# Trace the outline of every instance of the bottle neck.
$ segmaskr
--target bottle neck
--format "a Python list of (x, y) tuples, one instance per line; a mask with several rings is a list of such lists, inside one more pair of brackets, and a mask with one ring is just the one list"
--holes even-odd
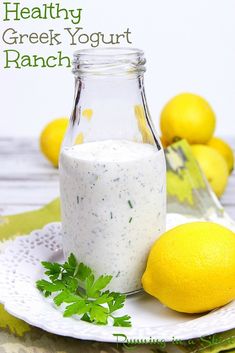
[(112, 101), (113, 107), (114, 109), (119, 107), (128, 100), (128, 104), (135, 103), (139, 101), (144, 85), (144, 80), (143, 75), (132, 75), (130, 76), (122, 76), (104, 77), (96, 78), (98, 77), (89, 76), (77, 77), (75, 81), (75, 90), (77, 93), (77, 102), (82, 101), (83, 104), (92, 104), (97, 101), (101, 101), (105, 104), (108, 102)]
[(104, 140), (126, 140), (154, 144), (159, 147), (149, 113), (145, 96), (144, 87), (145, 58), (142, 51), (134, 49), (116, 49), (104, 50), (100, 49), (95, 51), (87, 50), (78, 52), (75, 56), (74, 67), (73, 71), (75, 75), (75, 97), (69, 130), (67, 135), (70, 140), (68, 145), (72, 145), (77, 143)]

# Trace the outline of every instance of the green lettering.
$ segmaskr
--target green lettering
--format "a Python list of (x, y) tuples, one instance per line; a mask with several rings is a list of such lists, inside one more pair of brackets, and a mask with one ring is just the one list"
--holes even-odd
[[(82, 10), (80, 7), (79, 9), (73, 10), (69, 10), (69, 12), (70, 12), (73, 19), (70, 21), (74, 24), (79, 24), (81, 19), (81, 14)], [(77, 10), (77, 14), (76, 16), (76, 12)]]
[(50, 62), (51, 60), (56, 61), (57, 59), (57, 57), (53, 56), (49, 56), (46, 61), (46, 66), (50, 68), (52, 68), (56, 67), (56, 63), (52, 64), (54, 65), (50, 64)]
[(14, 20), (18, 20), (18, 21), (20, 20), (19, 13), (19, 7), (20, 3), (14, 3), (12, 4), (16, 7), (14, 9), (10, 9), (9, 6), (10, 5), (12, 5), (11, 2), (4, 2), (3, 5), (5, 5), (5, 9), (4, 14), (5, 12), (5, 16), (3, 20), (4, 21), (8, 21), (12, 20), (8, 17), (8, 14), (13, 13), (14, 13), (15, 17), (14, 16)]
[(55, 5), (57, 6), (56, 10), (57, 14), (57, 18), (61, 18), (62, 17), (61, 14), (64, 14), (63, 17), (65, 20), (69, 19), (68, 12), (69, 11), (65, 8), (60, 8), (60, 4), (59, 3)]
[(42, 19), (44, 18), (41, 16), (41, 12), (40, 8), (36, 7), (32, 9), (31, 17), (34, 19), (39, 19), (37, 18)]
[(23, 57), (22, 55), (21, 62), (21, 66), (24, 67), (32, 67), (30, 56), (26, 55), (24, 55)]
[(53, 68), (54, 68), (58, 66), (70, 68), (71, 66), (71, 60), (68, 56), (64, 56), (62, 52), (63, 51), (59, 51), (58, 50), (57, 55), (52, 55), (45, 58), (41, 56), (35, 55), (29, 56), (31, 55), (25, 55), (21, 56), (20, 52), (19, 52), (15, 50), (6, 50), (4, 51), (5, 55), (5, 63), (6, 63), (4, 68), (8, 69), (11, 68), (15, 68), (19, 69), (29, 67)]
[(20, 12), (20, 14), (22, 18), (22, 19), (26, 19), (30, 18), (30, 9), (26, 7), (23, 7)]
[[(33, 67), (39, 67), (43, 68), (47, 67), (45, 59), (42, 57), (36, 56), (38, 55), (33, 55), (34, 62)], [(38, 66), (38, 62), (40, 63)]]
[[(58, 18), (56, 13), (55, 17), (53, 14), (53, 10), (55, 10), (55, 6), (52, 2), (50, 5), (46, 5), (45, 8), (45, 13), (47, 8), (48, 9), (49, 9), (50, 14), (50, 18), (54, 19)], [(46, 15), (45, 16), (46, 18)]]
[[(128, 339), (128, 337), (124, 334), (120, 333), (120, 335), (118, 332), (117, 334), (113, 334), (114, 337), (117, 337), (117, 343), (123, 343), (127, 341)], [(119, 341), (119, 337), (123, 338), (122, 339), (121, 342)]]
[(62, 60), (63, 62), (64, 60), (67, 61), (67, 66), (64, 66), (68, 68), (71, 67), (71, 60), (68, 56), (64, 56), (62, 55), (62, 51), (60, 51), (58, 52), (59, 56), (59, 62), (58, 66), (60, 67), (65, 65), (62, 64)]
[[(15, 68), (19, 69), (21, 68), (18, 62), (18, 61), (20, 57), (20, 53), (18, 51), (14, 50), (6, 50), (4, 51), (5, 55), (5, 64), (4, 68), (8, 69), (12, 67), (11, 66), (10, 63), (14, 63), (15, 64)], [(10, 58), (11, 53), (12, 54), (17, 56), (14, 57), (14, 56)]]

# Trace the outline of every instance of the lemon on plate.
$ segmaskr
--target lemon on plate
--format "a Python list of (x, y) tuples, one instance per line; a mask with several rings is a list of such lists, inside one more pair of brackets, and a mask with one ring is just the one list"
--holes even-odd
[(208, 145), (218, 151), (225, 159), (228, 166), (229, 173), (231, 173), (233, 171), (234, 165), (234, 156), (233, 151), (229, 145), (229, 144), (220, 138), (216, 137), (211, 137), (213, 138), (209, 140)]
[(160, 120), (160, 126), (162, 135), (168, 144), (170, 144), (180, 139), (186, 139), (190, 144), (197, 143), (207, 143), (214, 133), (216, 122), (215, 114), (208, 102), (205, 99), (198, 95), (190, 93), (183, 93), (174, 97), (166, 104), (161, 113)]
[(68, 126), (69, 119), (65, 117), (64, 117), (53, 120), (49, 123), (43, 130), (40, 136), (40, 148), (42, 152), (51, 163), (56, 167), (58, 167), (58, 162), (60, 151), (61, 145), (66, 131)]
[(165, 305), (170, 308), (180, 312), (191, 313), (197, 313), (206, 312), (224, 305), (235, 299), (235, 234), (228, 229), (220, 225), (209, 222), (194, 222), (175, 227), (162, 235), (153, 245), (148, 258), (147, 266), (142, 278), (142, 282), (144, 290), (156, 298)]
[(228, 179), (228, 171), (227, 164), (225, 160), (218, 151), (211, 147), (206, 145), (192, 145), (191, 147), (194, 156), (198, 162), (208, 181), (215, 194), (219, 197), (223, 194), (227, 185)]

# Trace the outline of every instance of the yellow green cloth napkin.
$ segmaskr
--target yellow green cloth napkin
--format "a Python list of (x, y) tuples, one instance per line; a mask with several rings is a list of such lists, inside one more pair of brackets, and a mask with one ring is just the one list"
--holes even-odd
[[(0, 305), (0, 330), (7, 331), (18, 337), (18, 341), (13, 343), (18, 345), (22, 352), (62, 352), (66, 353), (75, 352), (116, 352), (127, 352), (131, 350), (123, 347), (117, 349), (116, 344), (94, 343), (88, 343), (66, 338), (58, 337), (33, 328), (24, 322), (11, 316), (4, 310), (2, 305)], [(60, 204), (59, 199), (56, 199), (41, 209), (20, 214), (0, 217), (0, 242), (13, 239), (17, 236), (29, 234), (33, 230), (41, 228), (48, 223), (60, 221)], [(155, 346), (148, 345), (135, 348), (131, 351), (138, 352), (166, 352), (209, 353), (230, 352), (235, 352), (235, 329), (223, 333), (217, 334), (203, 340), (197, 339), (190, 343), (186, 342), (179, 345), (167, 344), (162, 350)], [(0, 331), (0, 352), (8, 352), (5, 345), (14, 344), (9, 340), (13, 340), (12, 336), (2, 337)], [(43, 347), (49, 345), (49, 341), (54, 348), (46, 351)], [(3, 345), (1, 339), (7, 340)], [(35, 342), (37, 342), (37, 349), (35, 349)], [(9, 353), (14, 351), (10, 348)], [(5, 350), (1, 350), (4, 345)], [(31, 349), (26, 350), (26, 346)]]
[(55, 222), (60, 221), (60, 203), (59, 198), (53, 201), (42, 208), (35, 211), (30, 211), (25, 213), (7, 216), (0, 216), (0, 241), (11, 239), (17, 236), (22, 235), (26, 235), (36, 229), (41, 229), (45, 225), (51, 222)]

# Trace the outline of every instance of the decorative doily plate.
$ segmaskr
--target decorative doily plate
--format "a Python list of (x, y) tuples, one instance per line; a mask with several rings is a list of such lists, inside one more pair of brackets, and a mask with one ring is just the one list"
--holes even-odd
[(51, 223), (41, 230), (35, 231), (27, 236), (19, 237), (9, 245), (0, 257), (0, 302), (4, 304), (6, 310), (13, 315), (33, 325), (55, 334), (82, 339), (110, 342), (117, 342), (117, 334), (119, 343), (125, 340), (124, 334), (129, 340), (150, 340), (156, 339), (170, 341), (174, 338), (180, 340), (204, 336), (230, 329), (235, 328), (235, 302), (205, 315), (189, 315), (177, 313), (162, 306), (158, 301), (143, 293), (138, 294), (128, 297), (123, 312), (132, 316), (132, 328), (121, 328), (110, 326), (99, 326), (81, 321), (75, 318), (64, 318), (60, 310), (56, 309), (51, 299), (45, 299), (35, 287), (35, 281), (43, 277), (42, 261), (63, 261), (61, 227), (61, 223)]

